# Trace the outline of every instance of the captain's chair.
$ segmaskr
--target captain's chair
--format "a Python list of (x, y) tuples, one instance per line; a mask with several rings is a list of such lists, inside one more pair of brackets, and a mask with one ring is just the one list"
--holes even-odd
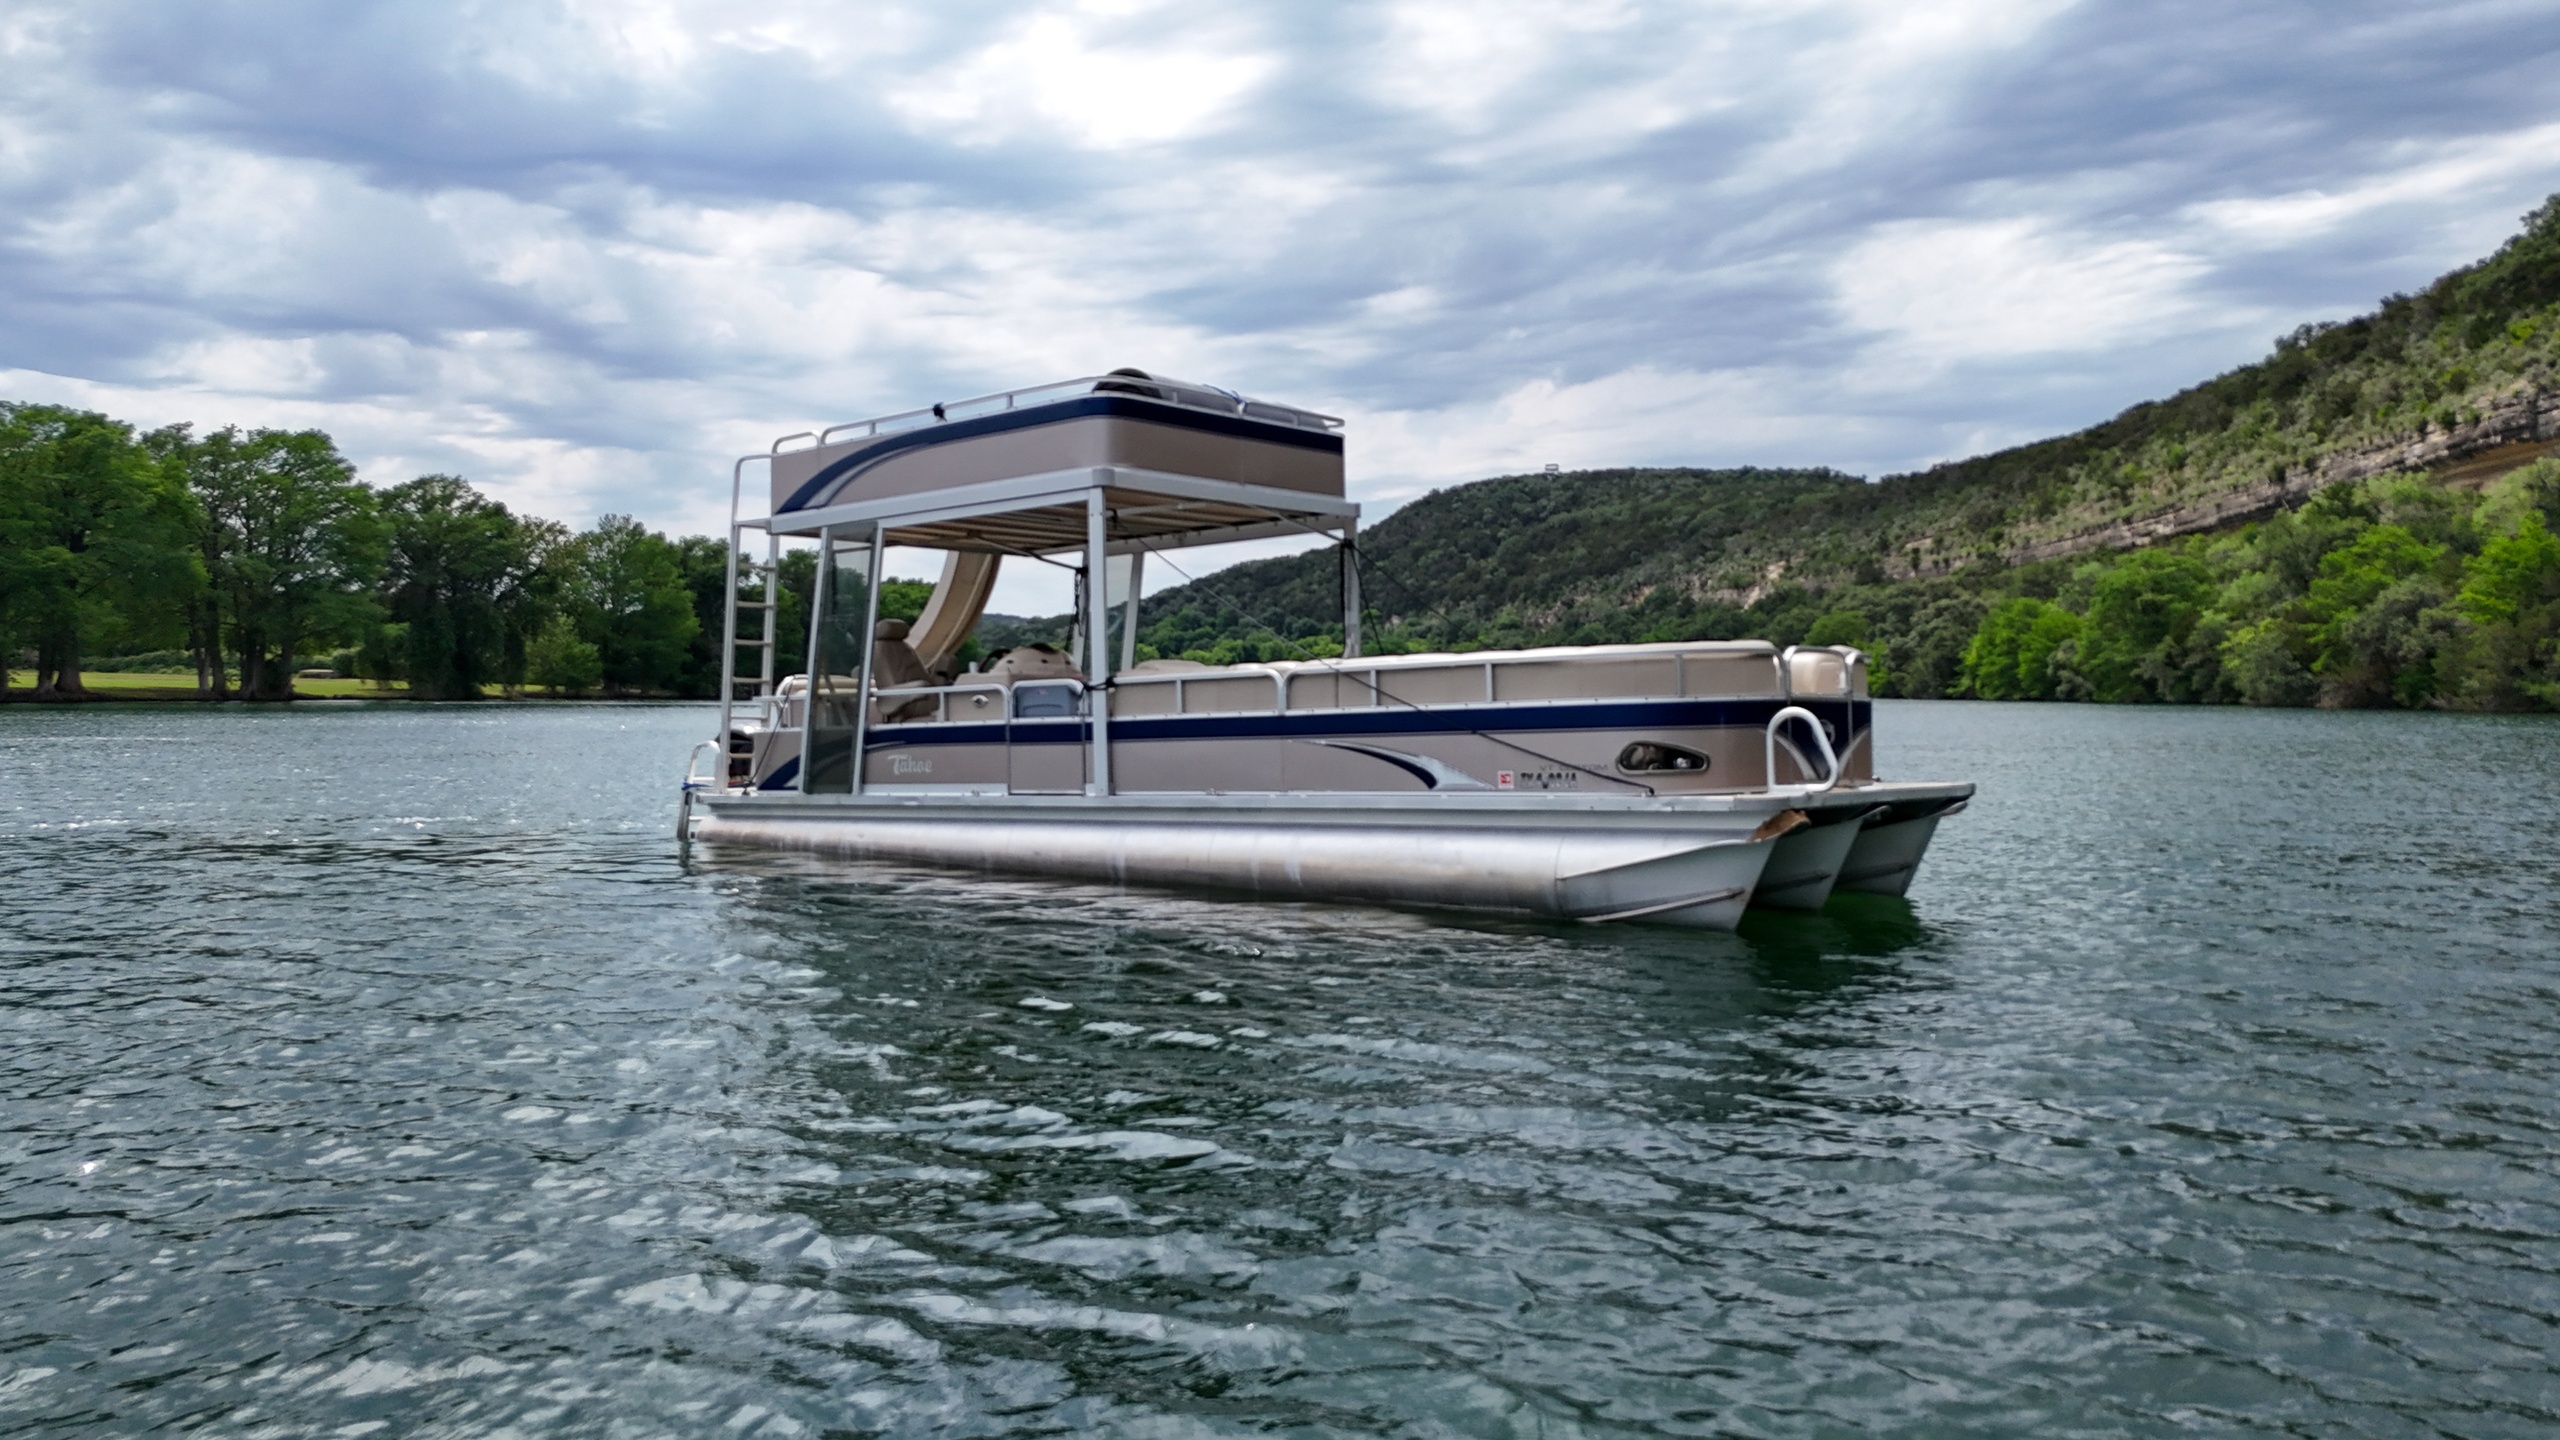
[[(933, 685), (934, 680), (908, 642), (910, 627), (906, 620), (891, 618), (877, 622), (873, 652), (875, 691), (921, 688)], [(879, 695), (875, 700), (877, 722), (884, 723), (931, 719), (938, 709), (934, 697), (922, 696), (902, 701)]]

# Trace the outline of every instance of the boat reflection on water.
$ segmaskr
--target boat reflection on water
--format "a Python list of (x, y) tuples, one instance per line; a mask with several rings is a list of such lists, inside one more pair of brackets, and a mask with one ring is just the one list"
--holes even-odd
[(1914, 905), (1904, 897), (1861, 894), (1838, 894), (1817, 914), (1755, 913), (1747, 917), (1736, 933), (1755, 955), (1771, 963), (1792, 964), (1854, 959), (1888, 959), (1923, 948), (1941, 937), (1941, 931), (1929, 923)]

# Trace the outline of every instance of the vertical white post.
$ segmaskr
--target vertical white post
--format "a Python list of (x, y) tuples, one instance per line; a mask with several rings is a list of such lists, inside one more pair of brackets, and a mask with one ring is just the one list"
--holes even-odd
[(1361, 618), (1362, 600), (1358, 564), (1356, 517), (1348, 517), (1343, 522), (1340, 547), (1344, 612), (1343, 655), (1346, 659), (1359, 658), (1362, 652)]
[(1106, 490), (1112, 471), (1104, 466), (1093, 470), (1093, 486), (1088, 495), (1086, 574), (1087, 694), (1092, 754), (1090, 794), (1105, 796), (1112, 794), (1109, 736), (1110, 691), (1106, 687), (1112, 671), (1108, 630), (1107, 537)]
[(728, 531), (723, 631), (720, 652), (721, 679), (719, 688), (720, 708), (719, 731), (722, 789), (728, 788), (728, 759), (733, 722), (735, 652), (738, 636), (738, 592), (740, 529), (733, 521)]
[(871, 530), (867, 568), (867, 594), (859, 649), (860, 663), (855, 690), (856, 706), (848, 793), (858, 796), (863, 793), (868, 725), (875, 679), (874, 653), (877, 643), (878, 615), (885, 560), (885, 525), (875, 521)]
[(1123, 629), (1120, 650), (1119, 669), (1132, 668), (1136, 663), (1136, 654), (1139, 608), (1143, 585), (1143, 563), (1146, 553), (1142, 550), (1134, 550), (1126, 557), (1129, 562), (1128, 592), (1123, 604)]
[(820, 531), (811, 603), (807, 655), (804, 671), (803, 716), (796, 788), (802, 795), (810, 794), (810, 778), (814, 765), (815, 720), (819, 711), (821, 643), (827, 606), (831, 598), (836, 539), (832, 526)]

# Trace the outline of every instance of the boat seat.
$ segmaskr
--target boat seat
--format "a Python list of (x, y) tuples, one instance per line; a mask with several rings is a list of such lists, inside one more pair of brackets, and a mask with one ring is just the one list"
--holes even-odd
[[(892, 618), (879, 621), (875, 628), (873, 655), (877, 692), (932, 687), (936, 681), (908, 642), (910, 627), (906, 620)], [(875, 722), (887, 724), (932, 719), (939, 709), (935, 697), (923, 696), (901, 701), (875, 694)]]
[(1084, 674), (1065, 653), (1044, 642), (1010, 648), (990, 660), (982, 669), (981, 678), (988, 682), (1009, 686), (1022, 681), (1045, 680), (1084, 680)]

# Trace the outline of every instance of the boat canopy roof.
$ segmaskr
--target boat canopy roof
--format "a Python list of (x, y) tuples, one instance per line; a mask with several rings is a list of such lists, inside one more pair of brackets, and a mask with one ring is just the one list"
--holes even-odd
[(1043, 555), (1087, 545), (1091, 495), (1102, 490), (1108, 544), (1115, 553), (1285, 534), (1339, 532), (1355, 524), (1359, 507), (1346, 498), (1341, 419), (1130, 369), (963, 400), (781, 438), (763, 457), (771, 462), (771, 506), (763, 527), (781, 535), (815, 536), (832, 527), (885, 527), (888, 543), (941, 550)]

